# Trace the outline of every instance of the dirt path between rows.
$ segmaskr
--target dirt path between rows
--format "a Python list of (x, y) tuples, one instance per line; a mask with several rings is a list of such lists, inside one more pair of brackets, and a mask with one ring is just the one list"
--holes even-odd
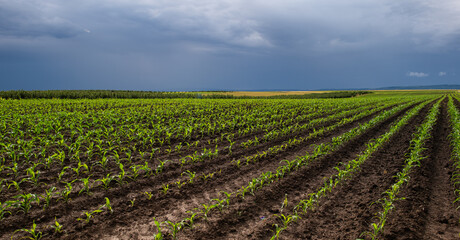
[(396, 134), (389, 141), (383, 148), (373, 154), (373, 156), (362, 164), (361, 171), (351, 180), (333, 190), (315, 211), (309, 213), (282, 234), (280, 239), (354, 239), (359, 238), (361, 233), (370, 230), (370, 225), (374, 220), (374, 213), (381, 209), (379, 204), (372, 204), (382, 197), (381, 193), (388, 189), (394, 181), (393, 176), (402, 169), (411, 140), (417, 126), (422, 123), (432, 104), (429, 104), (421, 110), (419, 114), (415, 117)]
[[(116, 185), (115, 181), (112, 182), (112, 187), (107, 191), (100, 188), (91, 189), (92, 195), (88, 196), (84, 194), (81, 196), (76, 193), (72, 193), (70, 197), (72, 199), (69, 203), (58, 202), (52, 205), (52, 207), (46, 211), (46, 215), (39, 209), (33, 209), (25, 219), (22, 215), (12, 216), (8, 216), (8, 223), (0, 226), (0, 237), (21, 227), (29, 227), (30, 221), (35, 220), (37, 224), (53, 225), (55, 215), (61, 224), (73, 223), (78, 217), (82, 217), (83, 211), (88, 211), (96, 209), (105, 202), (104, 197), (108, 196), (114, 208), (126, 208), (130, 200), (135, 198), (147, 191), (156, 193), (151, 202), (160, 203), (159, 208), (167, 210), (174, 207), (173, 202), (184, 206), (181, 202), (201, 193), (205, 188), (195, 187), (204, 184), (208, 185), (207, 190), (211, 190), (208, 194), (214, 193), (214, 186), (219, 186), (228, 182), (232, 182), (238, 186), (245, 182), (246, 179), (267, 169), (276, 168), (279, 163), (279, 157), (285, 157), (289, 158), (292, 152), (288, 151), (282, 152), (277, 156), (270, 156), (254, 164), (237, 168), (230, 163), (230, 159), (238, 158), (255, 153), (260, 150), (268, 148), (284, 141), (292, 136), (286, 136), (276, 140), (258, 145), (260, 146), (237, 150), (232, 156), (225, 155), (225, 151), (216, 159), (206, 160), (193, 165), (186, 166), (182, 168), (179, 166), (171, 166), (158, 176), (142, 179), (128, 183), (121, 187)], [(188, 186), (182, 190), (172, 190), (168, 197), (158, 193), (162, 184), (171, 183), (181, 178), (181, 173), (187, 170), (199, 173), (209, 173), (222, 169), (224, 170), (220, 173), (221, 177), (215, 177), (211, 181), (204, 183), (200, 182), (194, 185)], [(362, 122), (366, 121), (380, 112), (380, 111), (337, 129), (337, 131), (328, 133), (316, 139), (309, 140), (305, 144), (309, 145), (314, 142), (319, 141), (324, 141), (328, 138), (344, 132)], [(305, 153), (306, 147), (303, 145), (289, 149), (301, 155)], [(80, 232), (82, 228), (81, 224), (71, 224), (75, 226), (74, 230), (71, 229), (68, 233)], [(311, 133), (312, 129), (307, 129), (300, 134), (306, 134)], [(328, 126), (336, 121), (329, 121), (321, 125)], [(129, 212), (136, 208), (131, 207), (125, 210)], [(137, 199), (140, 204), (145, 204), (142, 199)], [(97, 220), (91, 224), (97, 225)], [(110, 218), (109, 215), (100, 217)], [(47, 232), (52, 233), (51, 228)], [(241, 138), (238, 142), (242, 142)], [(198, 202), (196, 199), (192, 201)]]
[(460, 215), (453, 202), (455, 200), (454, 189), (450, 180), (453, 170), (453, 163), (450, 159), (451, 153), (451, 149), (448, 136), (451, 131), (447, 111), (446, 100), (443, 101), (441, 111), (437, 122), (432, 131), (432, 137), (426, 144), (426, 154), (429, 158), (423, 159), (421, 168), (416, 168), (411, 175), (409, 185), (404, 187), (404, 190), (399, 194), (406, 199), (399, 201), (395, 204), (395, 209), (390, 215), (384, 233), (384, 239), (459, 239), (460, 227), (459, 223)]
[[(272, 156), (255, 164), (250, 165), (245, 169), (239, 169), (233, 166), (223, 169), (221, 176), (206, 183), (195, 184), (186, 188), (181, 189), (181, 191), (173, 194), (169, 197), (159, 202), (154, 201), (150, 203), (143, 201), (140, 207), (128, 214), (123, 214), (124, 216), (112, 222), (117, 224), (119, 227), (113, 227), (109, 223), (105, 225), (105, 232), (98, 232), (97, 238), (114, 239), (110, 236), (126, 236), (120, 239), (143, 239), (151, 235), (154, 230), (152, 219), (153, 216), (160, 216), (160, 220), (176, 220), (186, 216), (185, 210), (193, 210), (194, 207), (198, 207), (202, 203), (207, 203), (211, 197), (217, 197), (216, 193), (223, 191), (236, 190), (241, 186), (245, 184), (262, 170), (266, 171), (275, 170), (278, 166), (281, 159), (292, 159), (297, 156), (304, 155), (310, 144), (323, 142), (365, 122), (371, 119), (376, 114), (373, 114), (358, 121), (346, 125), (333, 132), (319, 138), (308, 141), (301, 146), (294, 148), (289, 151), (283, 152), (276, 156)], [(272, 165), (266, 169), (262, 163)], [(107, 234), (108, 229), (112, 229), (111, 233)], [(133, 218), (134, 222), (127, 221)], [(402, 114), (406, 109), (397, 115)], [(217, 215), (214, 219), (220, 218)], [(237, 182), (234, 178), (239, 178)], [(192, 233), (186, 233), (185, 236)]]
[(264, 217), (268, 217), (280, 212), (280, 206), (283, 198), (287, 195), (292, 204), (298, 200), (319, 187), (323, 182), (324, 177), (328, 177), (335, 171), (333, 168), (339, 161), (346, 162), (354, 158), (356, 154), (363, 150), (364, 143), (374, 138), (387, 131), (391, 123), (400, 117), (406, 111), (401, 111), (382, 123), (371, 129), (359, 137), (346, 144), (340, 149), (329, 155), (324, 157), (304, 168), (303, 168), (257, 192), (254, 197), (249, 195), (243, 200), (237, 199), (237, 203), (230, 207), (228, 211), (215, 214), (205, 226), (194, 230), (184, 232), (184, 239), (265, 239), (270, 238), (272, 226)]

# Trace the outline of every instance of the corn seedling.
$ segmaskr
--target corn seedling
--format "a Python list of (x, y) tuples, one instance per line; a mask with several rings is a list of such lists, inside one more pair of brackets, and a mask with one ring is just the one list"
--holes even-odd
[(163, 184), (162, 186), (162, 190), (161, 190), (165, 195), (169, 189), (169, 184)]
[(4, 218), (7, 213), (11, 215), (11, 212), (7, 209), (10, 208), (12, 206), (12, 202), (11, 201), (7, 201), (3, 203), (0, 202), (0, 221)]
[(181, 176), (184, 174), (188, 175), (189, 179), (189, 183), (193, 183), (193, 181), (196, 176), (196, 172), (192, 172), (188, 170), (187, 171), (182, 173)]
[(154, 234), (154, 239), (157, 240), (162, 240), (163, 238), (163, 236), (160, 222), (155, 219), (155, 216), (153, 219), (154, 223), (157, 228), (157, 232), (158, 233)]
[(157, 166), (156, 171), (157, 174), (162, 172), (164, 168), (164, 165), (168, 162), (170, 161), (168, 160), (163, 161), (159, 160), (160, 164)]
[(175, 183), (179, 190), (184, 184), (185, 186), (186, 182), (182, 182), (179, 180), (175, 182)]
[(285, 193), (285, 197), (280, 209), (280, 212), (282, 212), (288, 205), (287, 193), (286, 195)]
[(105, 197), (105, 204), (100, 206), (102, 207), (100, 208), (104, 207), (109, 211), (112, 213), (113, 211), (110, 201), (108, 197)]
[(198, 213), (190, 211), (186, 211), (191, 215), (189, 217), (184, 219), (186, 221), (184, 221), (187, 225), (189, 228), (193, 229), (195, 220), (195, 216), (196, 217)]
[(36, 200), (39, 204), (39, 198), (34, 194), (29, 193), (27, 194), (23, 194), (13, 197), (19, 200), (15, 201), (15, 204), (24, 214), (28, 214), (32, 206), (32, 202)]
[(171, 230), (172, 236), (173, 239), (177, 239), (177, 233), (181, 230), (184, 225), (184, 222), (176, 222), (176, 223), (169, 221), (165, 221), (165, 224), (167, 224), (167, 227)]
[(90, 189), (89, 179), (91, 176), (92, 175), (88, 176), (87, 178), (80, 179), (80, 180), (83, 184), (83, 188), (79, 191), (79, 195), (80, 194), (85, 191), (86, 191), (86, 194), (89, 195), (90, 195), (90, 191), (89, 193)]
[(114, 178), (114, 177), (109, 174), (108, 173), (106, 177), (101, 179), (97, 179), (96, 182), (101, 182), (103, 187), (103, 188), (107, 190), (108, 189), (111, 182)]
[(70, 195), (72, 191), (72, 187), (73, 189), (71, 182), (66, 182), (65, 185), (66, 183), (65, 189), (63, 189), (60, 193), (61, 197), (64, 201), (65, 202), (67, 203), (70, 199)]
[(55, 231), (55, 233), (62, 233), (63, 229), (62, 231), (63, 225), (59, 223), (56, 219), (56, 216), (55, 219), (54, 225), (51, 226), (51, 229), (52, 227)]
[(12, 237), (10, 238), (13, 239), (14, 234), (17, 232), (25, 232), (29, 234), (30, 235), (22, 238), (24, 238), (32, 240), (38, 240), (42, 238), (43, 236), (42, 232), (38, 231), (36, 227), (38, 226), (35, 223), (35, 221), (33, 221), (33, 225), (32, 225), (31, 229), (19, 229), (15, 231), (14, 232)]
[(97, 209), (91, 212), (84, 212), (86, 218), (77, 218), (77, 221), (84, 221), (87, 225), (90, 221), (92, 217), (93, 218), (96, 213), (99, 213), (103, 211), (99, 209)]
[(224, 200), (218, 199), (213, 199), (210, 201), (214, 201), (217, 203), (212, 206), (216, 207), (221, 213), (223, 209), (224, 206), (225, 208), (225, 202), (226, 202), (224, 198)]
[(146, 192), (148, 191), (144, 192), (144, 193), (147, 197), (148, 201), (149, 199), (150, 201), (153, 196), (152, 192)]
[(45, 202), (44, 205), (43, 209), (45, 209), (50, 205), (51, 199), (53, 194), (56, 189), (56, 187), (51, 187), (50, 189), (46, 190), (45, 189), (45, 194), (41, 196), (43, 197)]
[(213, 205), (211, 205), (201, 204), (203, 208), (202, 210), (201, 208), (201, 210), (197, 208), (200, 212), (201, 213), (203, 214), (202, 218), (207, 221), (208, 219), (208, 215), (211, 209), (217, 206)]

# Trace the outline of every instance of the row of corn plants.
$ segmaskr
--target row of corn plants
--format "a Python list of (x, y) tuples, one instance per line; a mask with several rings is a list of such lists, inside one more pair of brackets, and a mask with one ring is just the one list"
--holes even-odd
[[(67, 203), (76, 195), (90, 195), (93, 188), (100, 187), (107, 189), (114, 186), (133, 182), (142, 177), (151, 177), (164, 171), (166, 160), (153, 159), (160, 155), (149, 154), (145, 157), (149, 147), (158, 147), (159, 141), (165, 141), (164, 145), (177, 146), (177, 142), (173, 145), (173, 141), (178, 140), (197, 142), (188, 137), (175, 137), (169, 135), (176, 125), (181, 127), (176, 132), (186, 131), (181, 125), (197, 127), (192, 132), (200, 137), (207, 136), (225, 136), (226, 132), (241, 132), (242, 136), (257, 129), (268, 132), (263, 123), (267, 123), (271, 129), (280, 129), (289, 128), (290, 119), (297, 119), (297, 122), (313, 120), (320, 114), (312, 115), (318, 108), (325, 114), (332, 112), (339, 114), (364, 105), (378, 105), (379, 101), (360, 100), (352, 101), (311, 101), (315, 107), (305, 107), (305, 101), (275, 101), (277, 108), (273, 108), (273, 99), (264, 104), (248, 101), (223, 101), (211, 104), (210, 109), (195, 111), (209, 106), (202, 104), (180, 104), (175, 101), (159, 101), (160, 110), (153, 108), (151, 104), (138, 101), (121, 102), (113, 101), (95, 101), (86, 106), (80, 101), (47, 101), (31, 101), (12, 101), (0, 106), (0, 112), (6, 113), (0, 117), (0, 137), (4, 140), (0, 146), (0, 187), (3, 194), (0, 212), (0, 221), (6, 217), (19, 213), (29, 214), (33, 208), (39, 207), (46, 211), (53, 203), (61, 200)], [(241, 127), (228, 127), (222, 118), (230, 119), (233, 113), (239, 121), (231, 121)], [(201, 155), (217, 155), (217, 148), (203, 148)], [(57, 183), (41, 182), (42, 177), (49, 179), (49, 174), (55, 174)], [(148, 137), (156, 140), (145, 145), (131, 145), (129, 141), (145, 142)], [(409, 101), (392, 98), (384, 101), (387, 105), (391, 103)], [(237, 106), (235, 111), (223, 111), (219, 104), (224, 104), (228, 109)], [(32, 193), (30, 189), (43, 190), (42, 194)], [(252, 118), (243, 118), (248, 111), (252, 113)], [(292, 103), (292, 108), (286, 108), (286, 103)], [(348, 121), (352, 118), (342, 118), (340, 122)], [(181, 120), (182, 114), (191, 119)], [(214, 113), (219, 113), (219, 117), (212, 119)], [(145, 132), (155, 132), (159, 134), (151, 135)], [(168, 112), (170, 108), (179, 110)], [(154, 114), (153, 118), (149, 118), (148, 114)], [(205, 124), (200, 123), (203, 117)], [(197, 173), (190, 172), (190, 176)], [(257, 116), (262, 116), (260, 121)]]
[(320, 136), (333, 131), (338, 128), (347, 124), (355, 121), (365, 117), (382, 110), (393, 105), (392, 103), (390, 106), (386, 105), (372, 109), (368, 109), (364, 111), (358, 113), (350, 117), (343, 118), (331, 125), (317, 129), (314, 129), (315, 125), (312, 124), (313, 131), (304, 137), (295, 137), (289, 140), (282, 144), (271, 147), (266, 151), (259, 152), (250, 156), (246, 156), (242, 159), (233, 160), (234, 164), (238, 166), (243, 162), (247, 164), (257, 161), (262, 158), (268, 156), (277, 154), (291, 147), (299, 145), (308, 140), (313, 139)]
[[(457, 205), (460, 200), (460, 113), (456, 106), (455, 107), (454, 101), (452, 95), (449, 95), (448, 108), (448, 113), (450, 120), (450, 124), (452, 128), (452, 131), (450, 135), (450, 138), (452, 150), (452, 157), (451, 157), (455, 169), (452, 175), (451, 182), (452, 180), (455, 190), (456, 198), (455, 202)], [(459, 101), (458, 95), (454, 97)]]
[(371, 224), (372, 230), (362, 233), (361, 236), (367, 236), (372, 239), (377, 239), (380, 233), (383, 231), (388, 215), (394, 207), (396, 201), (405, 199), (403, 197), (399, 197), (398, 194), (404, 186), (404, 185), (408, 183), (410, 179), (410, 173), (414, 167), (420, 167), (422, 160), (427, 157), (423, 155), (424, 147), (427, 140), (431, 137), (431, 133), (440, 111), (439, 108), (442, 98), (432, 107), (425, 120), (417, 129), (412, 140), (411, 141), (409, 157), (405, 161), (403, 169), (395, 175), (396, 182), (382, 194), (385, 196), (375, 202), (381, 204), (382, 210), (376, 214), (378, 221)]
[(360, 166), (368, 159), (371, 157), (374, 152), (378, 150), (396, 133), (404, 126), (408, 123), (410, 119), (417, 115), (419, 112), (428, 102), (423, 102), (412, 109), (408, 112), (395, 124), (385, 133), (376, 139), (371, 141), (366, 144), (367, 148), (354, 159), (345, 164), (341, 163), (336, 166), (337, 173), (332, 175), (324, 181), (324, 185), (315, 192), (309, 194), (307, 198), (300, 200), (295, 206), (292, 211), (293, 213), (289, 215), (280, 214), (272, 217), (278, 217), (282, 223), (280, 224), (274, 224), (275, 227), (272, 239), (277, 239), (282, 231), (283, 231), (292, 223), (298, 220), (302, 214), (306, 214), (310, 210), (314, 209), (319, 203), (320, 199), (326, 196), (339, 184), (347, 180), (351, 179), (354, 174), (360, 170)]
[[(62, 176), (68, 172), (74, 173), (77, 180), (83, 183), (82, 190), (79, 191), (80, 194), (84, 188), (86, 193), (89, 193), (89, 189), (90, 185), (93, 187), (97, 187), (102, 185), (106, 189), (110, 183), (112, 179), (121, 180), (117, 182), (122, 182), (126, 179), (136, 179), (140, 175), (148, 177), (152, 175), (152, 172), (156, 173), (160, 172), (163, 167), (163, 162), (158, 166), (156, 170), (151, 168), (147, 163), (140, 165), (132, 165), (130, 168), (132, 171), (131, 175), (123, 169), (123, 165), (117, 157), (117, 163), (121, 171), (118, 176), (111, 176), (109, 175), (90, 181), (89, 177), (82, 177), (78, 178), (80, 173), (90, 173), (91, 166), (88, 168), (87, 164), (78, 162), (78, 166), (74, 167), (64, 166), (59, 175), (58, 180), (61, 180)], [(197, 159), (203, 159), (214, 156), (218, 155), (217, 146), (214, 152), (205, 148), (203, 153), (195, 154)], [(15, 188), (20, 188), (18, 184), (25, 180), (29, 180), (31, 178), (25, 178), (20, 181), (16, 181), (12, 180), (10, 184), (14, 184)], [(30, 167), (29, 169), (32, 174), (35, 184), (36, 182), (40, 171), (37, 171), (37, 175)], [(106, 157), (104, 157), (97, 163), (103, 166), (108, 163), (103, 161), (108, 161)], [(66, 184), (66, 189), (73, 189), (68, 186), (72, 183), (63, 182)], [(188, 156), (192, 159), (196, 159), (191, 155)], [(69, 191), (65, 191), (66, 193)]]
[[(368, 122), (353, 129), (337, 137), (333, 138), (331, 142), (325, 143), (315, 146), (313, 152), (301, 157), (299, 157), (291, 161), (282, 161), (283, 164), (277, 169), (276, 173), (270, 171), (262, 173), (259, 177), (253, 178), (248, 184), (233, 192), (221, 192), (220, 195), (224, 197), (212, 199), (209, 203), (201, 204), (201, 207), (188, 211), (188, 217), (174, 223), (179, 225), (178, 230), (184, 229), (185, 226), (192, 227), (196, 223), (197, 219), (207, 220), (212, 211), (217, 210), (221, 211), (226, 207), (228, 208), (233, 199), (238, 197), (244, 199), (247, 194), (255, 195), (255, 192), (265, 187), (278, 180), (280, 180), (322, 156), (328, 154), (337, 149), (342, 145), (354, 138), (362, 134), (370, 128), (382, 122), (403, 109), (413, 104), (412, 102), (395, 107), (395, 108), (385, 111)], [(421, 109), (422, 105), (420, 105), (415, 109)], [(177, 235), (177, 232), (172, 234)]]
[[(49, 207), (53, 196), (58, 200), (61, 199), (67, 202), (69, 200), (69, 196), (72, 192), (72, 189), (76, 189), (72, 185), (73, 182), (66, 182), (66, 188), (61, 192), (57, 191), (55, 187), (49, 188), (51, 189), (45, 191), (47, 194), (39, 195), (31, 194), (16, 196), (22, 200), (10, 201), (6, 201), (5, 206), (11, 207), (17, 205), (17, 202), (24, 201), (22, 196), (32, 196), (34, 197), (29, 197), (28, 206), (30, 210), (34, 199), (37, 203), (37, 206), (40, 202), (40, 197), (42, 197), (43, 209)], [(102, 186), (107, 189), (111, 181), (116, 181), (122, 183), (126, 179), (135, 179), (135, 177), (131, 177), (127, 173), (125, 177), (115, 176), (111, 176), (109, 175), (101, 179), (97, 179), (95, 183), (91, 184), (88, 178), (84, 178), (76, 181), (81, 181), (83, 185), (80, 190), (73, 190), (78, 192), (78, 194), (84, 193), (90, 195), (90, 187), (95, 185), (98, 186)], [(174, 184), (166, 184), (168, 190), (170, 185), (180, 188), (185, 184), (189, 183), (193, 183), (193, 177), (190, 177), (190, 179), (185, 181), (175, 181)], [(379, 110), (386, 106), (373, 110), (366, 111), (354, 116), (351, 120), (359, 118)], [(151, 171), (146, 163), (144, 166), (139, 166), (138, 170), (144, 171), (142, 172), (147, 174), (144, 176), (149, 176)], [(201, 176), (204, 180), (215, 175), (215, 173), (212, 173)], [(187, 171), (187, 176), (195, 176), (197, 173)], [(347, 123), (348, 121), (340, 121), (340, 123), (336, 124), (336, 127), (343, 124)], [(155, 173), (158, 173), (162, 171), (156, 170)], [(207, 155), (200, 154), (201, 158), (202, 157)], [(123, 166), (119, 168), (123, 170)], [(139, 175), (138, 173), (133, 176)], [(159, 168), (163, 168), (160, 165)], [(97, 184), (98, 181), (101, 184)], [(124, 172), (122, 170), (123, 176)], [(329, 129), (332, 130), (333, 128)]]

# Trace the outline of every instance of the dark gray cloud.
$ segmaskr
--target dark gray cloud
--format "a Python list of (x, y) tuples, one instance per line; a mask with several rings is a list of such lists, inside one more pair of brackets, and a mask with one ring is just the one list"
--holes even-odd
[[(320, 1), (274, 0), (256, 1), (228, 0), (182, 0), (178, 1), (162, 0), (103, 0), (99, 1), (25, 0), (10, 1), (0, 0), (0, 79), (10, 79), (2, 85), (4, 89), (63, 88), (93, 88), (171, 90), (226, 89), (265, 89), (272, 88), (299, 89), (355, 87), (376, 87), (388, 85), (405, 85), (415, 83), (455, 83), (456, 64), (459, 60), (460, 26), (460, 2), (453, 0), (442, 1), (428, 0), (398, 1), (394, 0), (378, 1), (356, 0), (344, 1), (332, 0)], [(412, 77), (421, 73), (427, 75), (423, 77)]]
[(0, 35), (6, 37), (35, 37), (48, 36), (56, 38), (66, 38), (73, 37), (79, 34), (87, 31), (87, 30), (77, 26), (71, 22), (60, 16), (59, 7), (45, 1), (26, 1), (22, 0), (14, 1), (4, 1), (0, 1)]

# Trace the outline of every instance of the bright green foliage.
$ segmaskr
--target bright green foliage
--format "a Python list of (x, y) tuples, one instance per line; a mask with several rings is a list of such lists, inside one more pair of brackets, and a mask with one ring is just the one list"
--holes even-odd
[[(309, 209), (313, 209), (320, 199), (325, 196), (340, 183), (352, 177), (354, 173), (360, 170), (361, 164), (365, 161), (378, 149), (386, 142), (414, 116), (429, 102), (425, 102), (420, 104), (412, 109), (385, 133), (378, 138), (368, 143), (366, 149), (354, 159), (350, 161), (341, 168), (337, 167), (338, 173), (333, 175), (324, 181), (324, 186), (317, 190), (315, 193), (309, 194), (309, 198), (301, 200), (294, 208), (294, 210), (298, 209), (302, 209), (304, 214)], [(354, 129), (332, 140), (332, 145), (324, 145), (326, 150), (334, 146), (334, 143), (338, 143), (342, 140), (351, 139), (354, 133), (361, 131), (367, 125), (363, 125)], [(279, 232), (288, 227), (286, 226), (281, 227), (275, 226), (278, 229), (274, 236), (279, 237)], [(323, 150), (316, 150), (313, 154), (322, 155)], [(373, 118), (369, 123), (373, 122)], [(296, 211), (293, 215), (297, 215)]]
[[(147, 190), (143, 187), (130, 198), (133, 207), (136, 197), (142, 205), (146, 197), (152, 199), (154, 191), (161, 191), (160, 199), (171, 192), (188, 190), (198, 184), (208, 184), (221, 177), (220, 173), (225, 172), (220, 166), (200, 172), (194, 165), (210, 163), (223, 157), (232, 161), (236, 166), (224, 164), (230, 168), (246, 170), (247, 166), (268, 159), (294, 147), (300, 146), (313, 139), (330, 133), (364, 118), (371, 120), (330, 141), (313, 147), (313, 151), (290, 161), (280, 159), (278, 169), (261, 173), (239, 188), (210, 198), (195, 211), (191, 211), (185, 219), (174, 224), (182, 223), (192, 228), (196, 220), (207, 220), (213, 211), (224, 211), (239, 198), (252, 198), (261, 189), (308, 165), (319, 158), (336, 150), (345, 143), (353, 139), (402, 110), (433, 97), (421, 95), (404, 97), (329, 99), (269, 99), (222, 99), (218, 100), (208, 99), (84, 99), (64, 100), (58, 99), (0, 100), (0, 173), (5, 178), (0, 180), (0, 192), (7, 196), (0, 205), (0, 221), (7, 221), (12, 215), (29, 214), (31, 210), (52, 211), (58, 201), (63, 200), (68, 207), (91, 194), (102, 201), (101, 192), (110, 193), (114, 187), (130, 189), (138, 183), (153, 182), (157, 188)], [(109, 199), (105, 197), (106, 205), (90, 206), (86, 209), (99, 209), (86, 213), (79, 221), (88, 222), (104, 208), (112, 214), (112, 206)], [(336, 179), (346, 179), (348, 175), (339, 170), (337, 176), (327, 182), (329, 192), (337, 183)], [(297, 208), (304, 210), (317, 203), (317, 197), (302, 202)], [(172, 169), (182, 176), (163, 182), (155, 181), (170, 174)], [(284, 215), (294, 203), (288, 202), (286, 197), (282, 205)], [(171, 232), (180, 231), (182, 226), (168, 224)], [(248, 148), (253, 151), (248, 157), (243, 154)], [(159, 231), (155, 238), (161, 239), (163, 235)], [(115, 201), (115, 209), (120, 202), (128, 203), (124, 201)], [(70, 203), (71, 197), (77, 199)], [(372, 142), (368, 147), (375, 147)]]
[[(456, 198), (455, 202), (457, 203), (460, 202), (460, 114), (459, 109), (455, 106), (453, 97), (449, 95), (448, 109), (448, 113), (450, 118), (450, 122), (452, 129), (450, 136), (451, 143), (452, 149), (452, 159), (454, 163), (455, 169), (454, 174), (453, 172), (451, 181), (453, 182), (455, 189)], [(457, 103), (459, 100), (458, 95), (455, 96)]]
[(427, 140), (431, 137), (431, 131), (437, 119), (440, 110), (439, 110), (441, 99), (432, 107), (425, 120), (417, 129), (411, 142), (411, 149), (409, 157), (405, 161), (404, 168), (395, 176), (396, 182), (388, 189), (383, 193), (384, 197), (376, 201), (382, 205), (382, 211), (377, 213), (378, 221), (377, 223), (372, 223), (372, 231), (368, 231), (361, 234), (362, 235), (367, 235), (372, 239), (377, 239), (379, 234), (383, 231), (389, 213), (394, 207), (394, 203), (398, 200), (405, 199), (396, 197), (403, 186), (403, 184), (409, 181), (410, 177), (409, 175), (413, 167), (417, 167), (421, 165), (421, 160), (425, 158), (423, 155), (424, 145)]
[(44, 234), (36, 229), (37, 225), (36, 226), (35, 221), (33, 221), (33, 224), (31, 228), (29, 229), (19, 229), (14, 232), (12, 237), (10, 238), (13, 239), (14, 234), (17, 232), (25, 232), (29, 234), (28, 236), (24, 237), (24, 238), (32, 240), (38, 240), (42, 238)]

